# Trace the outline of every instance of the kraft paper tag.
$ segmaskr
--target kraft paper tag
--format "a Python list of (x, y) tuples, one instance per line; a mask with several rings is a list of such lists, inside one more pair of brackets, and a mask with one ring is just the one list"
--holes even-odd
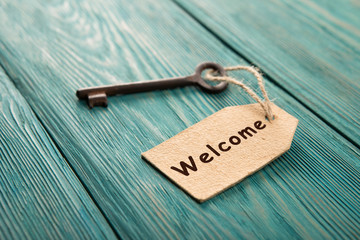
[(297, 119), (275, 105), (271, 104), (275, 119), (270, 122), (264, 118), (264, 111), (259, 104), (228, 107), (219, 111), (148, 151), (141, 156), (157, 168), (189, 194), (200, 202), (207, 200), (219, 193), (241, 181), (241, 180), (257, 171), (287, 151), (290, 147), (298, 123)]

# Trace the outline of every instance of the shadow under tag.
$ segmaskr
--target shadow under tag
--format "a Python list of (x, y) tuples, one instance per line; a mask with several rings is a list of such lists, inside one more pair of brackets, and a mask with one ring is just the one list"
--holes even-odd
[(217, 112), (146, 152), (142, 153), (142, 157), (153, 165), (194, 198), (201, 202), (205, 201), (239, 182), (246, 177), (257, 171), (287, 151), (290, 147), (298, 123), (297, 119), (275, 105), (270, 105), (276, 119), (270, 122), (264, 118), (264, 109), (258, 104), (228, 107)]

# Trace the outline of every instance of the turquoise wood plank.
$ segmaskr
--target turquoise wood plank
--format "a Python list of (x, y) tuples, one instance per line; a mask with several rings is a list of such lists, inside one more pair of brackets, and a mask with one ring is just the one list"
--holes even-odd
[(113, 232), (98, 209), (66, 162), (62, 157), (24, 99), (0, 68), (0, 195), (0, 239), (112, 239), (116, 239)]
[(360, 5), (354, 1), (314, 1), (310, 0), (298, 1), (273, 0), (269, 1), (255, 0), (217, 0), (193, 1), (174, 0), (215, 34), (240, 54), (257, 65), (275, 82), (280, 85), (339, 132), (359, 146), (360, 140), (360, 110), (359, 106), (360, 96), (360, 19), (359, 15)]
[[(152, 1), (140, 0), (129, 5), (127, 1), (84, 1), (78, 2), (48, 1), (7, 1), (0, 9), (0, 58), (2, 64), (31, 105), (74, 169), (120, 236), (124, 238), (274, 238), (279, 239), (302, 238), (354, 238), (359, 235), (359, 180), (360, 175), (359, 150), (272, 83), (267, 84), (270, 96), (277, 99), (276, 103), (300, 119), (300, 123), (291, 150), (270, 165), (224, 193), (202, 204), (196, 202), (140, 158), (140, 153), (149, 149), (225, 106), (253, 103), (240, 89), (233, 86), (219, 95), (208, 95), (195, 88), (187, 88), (130, 95), (110, 98), (110, 104), (107, 109), (99, 108), (89, 110), (84, 102), (79, 102), (74, 95), (77, 88), (99, 84), (135, 81), (190, 74), (198, 62), (209, 60), (217, 61), (225, 65), (243, 64), (244, 60), (240, 58), (171, 2), (163, 0), (154, 5)], [(247, 74), (236, 76), (248, 78)]]

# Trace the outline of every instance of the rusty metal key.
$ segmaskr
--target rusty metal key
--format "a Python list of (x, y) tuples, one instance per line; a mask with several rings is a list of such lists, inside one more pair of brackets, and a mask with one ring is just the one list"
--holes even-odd
[(125, 83), (95, 87), (84, 88), (77, 90), (76, 94), (79, 99), (87, 100), (89, 108), (93, 108), (95, 106), (107, 106), (107, 97), (120, 94), (125, 94), (149, 91), (167, 89), (186, 86), (193, 85), (197, 85), (204, 90), (211, 93), (217, 93), (225, 90), (228, 84), (227, 82), (222, 82), (215, 85), (210, 85), (205, 82), (201, 76), (202, 71), (206, 69), (211, 69), (215, 70), (222, 76), (226, 75), (224, 68), (220, 65), (216, 63), (212, 62), (204, 62), (196, 67), (195, 73), (189, 76), (172, 78), (157, 80), (144, 81), (140, 82)]

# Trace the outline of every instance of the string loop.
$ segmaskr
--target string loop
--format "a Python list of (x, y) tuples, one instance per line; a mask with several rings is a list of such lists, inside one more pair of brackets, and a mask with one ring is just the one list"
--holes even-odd
[(230, 71), (243, 70), (248, 72), (254, 75), (258, 81), (258, 84), (262, 93), (264, 100), (263, 100), (250, 88), (246, 85), (240, 81), (232, 77), (228, 76), (219, 76), (213, 75), (217, 72), (216, 71), (211, 69), (207, 71), (204, 78), (211, 81), (219, 81), (228, 82), (239, 86), (243, 89), (255, 100), (260, 104), (263, 109), (265, 113), (266, 118), (271, 122), (274, 118), (274, 116), (272, 112), (270, 103), (271, 103), (264, 86), (263, 78), (260, 72), (256, 67), (252, 66), (245, 66), (237, 65), (239, 66), (224, 67), (225, 71)]

